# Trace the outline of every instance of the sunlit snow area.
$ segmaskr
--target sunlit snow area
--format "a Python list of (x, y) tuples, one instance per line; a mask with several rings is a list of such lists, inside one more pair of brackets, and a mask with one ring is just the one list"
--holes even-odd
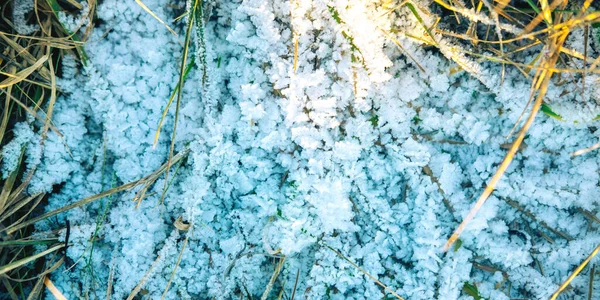
[[(41, 152), (34, 120), (20, 124), (2, 162), (3, 175), (15, 168), (20, 148), (27, 143), (27, 164), (39, 163), (28, 192), (52, 192), (45, 210), (51, 211), (93, 195), (142, 179), (132, 186), (36, 224), (39, 235), (70, 222), (68, 260), (49, 278), (68, 299), (127, 299), (283, 299), (547, 299), (600, 242), (598, 213), (600, 174), (598, 152), (571, 155), (597, 143), (600, 133), (594, 119), (600, 113), (598, 74), (560, 74), (548, 83), (546, 113), (540, 111), (496, 189), (446, 253), (441, 250), (449, 237), (467, 215), (504, 158), (528, 111), (534, 71), (480, 58), (491, 53), (439, 32), (428, 33), (422, 25), (436, 23), (435, 16), (424, 13), (420, 6), (442, 15), (429, 1), (412, 1), (408, 7), (399, 1), (317, 0), (277, 0), (211, 1), (202, 2), (203, 24), (192, 29), (187, 73), (180, 101), (173, 152), (170, 158), (184, 40), (190, 16), (171, 22), (188, 10), (185, 1), (143, 0), (156, 18), (135, 1), (103, 0), (96, 7), (98, 22), (85, 48), (89, 59), (85, 67), (73, 56), (65, 56), (59, 86), (62, 92), (54, 107), (53, 124), (64, 136), (50, 131)], [(583, 48), (583, 28), (565, 41), (566, 48), (597, 57), (598, 33), (590, 27), (589, 47)], [(590, 277), (587, 270), (575, 278), (561, 296), (565, 299), (587, 299)], [(153, 145), (161, 117), (171, 96), (175, 96), (162, 125), (158, 141)], [(523, 61), (531, 61), (541, 50), (532, 48), (519, 53)], [(455, 27), (439, 25), (439, 29), (464, 32), (469, 25), (464, 22)], [(481, 55), (468, 57), (453, 48), (464, 48)], [(576, 69), (584, 63), (574, 58), (564, 63)], [(79, 19), (64, 15), (64, 23), (77, 26)], [(442, 20), (457, 22), (453, 13), (445, 12)], [(426, 44), (433, 34), (439, 46)], [(166, 175), (164, 164), (173, 164)]]

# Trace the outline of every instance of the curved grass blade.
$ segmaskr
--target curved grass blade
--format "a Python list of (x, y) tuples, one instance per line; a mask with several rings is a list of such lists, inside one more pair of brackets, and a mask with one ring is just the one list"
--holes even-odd
[(600, 243), (590, 254), (573, 272), (560, 286), (553, 294), (550, 299), (551, 300), (555, 300), (560, 294), (570, 283), (583, 269), (589, 262), (591, 259), (595, 257), (600, 250)]

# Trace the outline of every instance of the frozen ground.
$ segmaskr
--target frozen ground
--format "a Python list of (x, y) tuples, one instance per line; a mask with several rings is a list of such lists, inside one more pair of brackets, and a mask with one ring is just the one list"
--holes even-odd
[[(105, 297), (110, 276), (113, 299), (125, 299), (144, 277), (142, 298), (157, 299), (163, 294), (187, 237), (187, 242), (166, 299), (227, 299), (262, 295), (282, 255), (283, 269), (269, 296), (275, 300), (283, 288), (288, 299), (299, 271), (296, 299), (384, 299), (383, 289), (329, 248), (334, 248), (406, 299), (471, 299), (463, 290), (466, 283), (487, 299), (547, 298), (599, 242), (598, 226), (581, 212), (596, 213), (599, 191), (598, 155), (594, 152), (573, 158), (568, 154), (596, 143), (600, 134), (592, 120), (599, 93), (593, 88), (594, 76), (588, 76), (587, 108), (572, 86), (551, 86), (548, 97), (566, 122), (539, 115), (521, 150), (492, 196), (462, 236), (458, 247), (442, 254), (442, 245), (467, 213), (506, 152), (507, 135), (528, 101), (530, 81), (510, 66), (501, 84), (499, 65), (483, 63), (480, 79), (460, 70), (438, 50), (397, 35), (406, 52), (399, 50), (380, 28), (418, 34), (423, 29), (406, 7), (384, 16), (382, 3), (337, 0), (289, 1), (246, 0), (210, 2), (211, 12), (205, 27), (207, 67), (204, 81), (201, 66), (193, 68), (185, 83), (175, 149), (190, 152), (177, 171), (171, 170), (173, 181), (162, 204), (163, 177), (157, 181), (136, 210), (135, 191), (118, 194), (68, 212), (38, 226), (40, 232), (71, 221), (69, 256), (76, 264), (69, 272), (62, 268), (53, 273), (52, 280), (69, 299)], [(61, 89), (68, 92), (55, 103), (54, 125), (65, 134), (65, 141), (50, 133), (30, 192), (54, 190), (47, 211), (150, 174), (167, 160), (175, 108), (171, 109), (156, 149), (152, 145), (159, 118), (178, 79), (181, 44), (167, 29), (132, 1), (103, 0), (97, 10), (101, 21), (86, 49), (91, 61), (84, 69), (67, 56)], [(170, 0), (148, 0), (143, 2), (165, 21), (184, 13), (184, 3)], [(587, 294), (588, 275), (576, 277), (566, 297), (582, 297)], [(38, 140), (28, 124), (23, 124), (14, 146)], [(192, 228), (181, 232), (172, 224), (180, 215)], [(293, 59), (295, 36), (298, 40), (297, 71)], [(36, 161), (34, 146), (29, 149), (31, 165)], [(98, 239), (91, 245), (90, 238), (98, 228)], [(175, 27), (183, 41), (183, 26)], [(106, 220), (98, 226), (106, 209)]]

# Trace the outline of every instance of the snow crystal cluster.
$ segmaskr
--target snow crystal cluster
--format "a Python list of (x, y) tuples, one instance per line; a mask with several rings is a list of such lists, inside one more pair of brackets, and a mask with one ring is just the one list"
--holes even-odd
[[(108, 287), (113, 299), (124, 299), (138, 286), (146, 297), (157, 299), (167, 290), (166, 299), (227, 299), (262, 295), (272, 285), (271, 298), (282, 291), (289, 299), (298, 274), (297, 299), (380, 299), (392, 296), (362, 272), (366, 272), (406, 299), (470, 299), (472, 290), (485, 299), (547, 298), (599, 242), (598, 226), (599, 158), (594, 152), (572, 158), (569, 153), (597, 143), (600, 133), (595, 124), (574, 111), (583, 111), (579, 93), (552, 84), (547, 97), (563, 109), (564, 122), (540, 114), (502, 181), (450, 252), (441, 252), (442, 245), (467, 213), (507, 151), (507, 135), (528, 102), (530, 83), (515, 69), (507, 68), (503, 82), (499, 80), (500, 66), (486, 64), (485, 78), (474, 78), (466, 72), (450, 72), (457, 64), (440, 53), (402, 35), (392, 37), (404, 46), (399, 50), (389, 36), (396, 32), (417, 32), (423, 28), (408, 8), (402, 7), (389, 14), (381, 2), (340, 0), (282, 1), (260, 0), (204, 2), (204, 48), (184, 84), (174, 152), (189, 151), (185, 159), (174, 164), (167, 181), (163, 175), (150, 187), (140, 205), (132, 200), (137, 190), (116, 194), (59, 215), (56, 221), (37, 224), (40, 232), (71, 221), (71, 238), (67, 253), (73, 264), (52, 274), (53, 281), (68, 298), (105, 297)], [(30, 192), (50, 192), (48, 211), (151, 174), (168, 160), (175, 108), (170, 108), (157, 145), (152, 147), (158, 122), (178, 79), (185, 22), (174, 26), (181, 34), (177, 38), (133, 1), (105, 0), (96, 8), (101, 23), (85, 48), (90, 58), (87, 67), (78, 68), (73, 58), (66, 58), (61, 88), (66, 92), (56, 103), (53, 123), (63, 135), (49, 131)], [(145, 4), (162, 20), (170, 20), (185, 12), (186, 3), (163, 0), (145, 0)], [(39, 141), (28, 125), (19, 125), (16, 139), (4, 151), (6, 157), (17, 157), (25, 144)], [(587, 294), (586, 275), (573, 280), (568, 298)], [(173, 224), (180, 217), (192, 227), (187, 231), (178, 231)], [(286, 257), (276, 283), (269, 283), (278, 262)], [(586, 102), (600, 100), (600, 92), (590, 88)], [(3, 174), (15, 168), (15, 161), (4, 161)], [(161, 197), (165, 186), (169, 188), (162, 202)]]

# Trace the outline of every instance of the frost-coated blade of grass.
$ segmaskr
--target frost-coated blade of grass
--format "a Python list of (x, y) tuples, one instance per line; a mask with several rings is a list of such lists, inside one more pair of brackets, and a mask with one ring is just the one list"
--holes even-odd
[[(168, 255), (162, 252), (169, 246), (166, 243), (162, 246), (162, 250), (159, 251), (157, 256), (143, 276), (127, 298), (127, 300), (131, 300), (135, 298), (145, 284), (148, 279), (154, 274), (153, 270), (159, 266), (163, 263), (166, 255)], [(177, 228), (173, 229), (173, 233), (178, 233)]]
[(131, 300), (135, 298), (135, 297), (141, 290), (147, 279), (150, 275), (151, 274), (154, 267), (160, 259), (160, 256), (157, 256), (156, 260), (152, 263), (150, 267), (144, 275), (136, 287), (135, 287), (127, 298), (127, 300)]
[(415, 7), (411, 2), (407, 2), (406, 5), (415, 17), (417, 20), (422, 26), (435, 45), (437, 45), (437, 43), (433, 34), (429, 28), (425, 23), (423, 19), (420, 15)]
[(573, 272), (559, 287), (553, 294), (550, 299), (551, 300), (555, 300), (570, 283), (583, 269), (591, 260), (591, 259), (595, 257), (600, 250), (600, 243), (590, 254)]
[(193, 12), (193, 17), (195, 20), (195, 36), (196, 56), (199, 68), (201, 69), (202, 77), (202, 87), (204, 88), (208, 79), (207, 69), (206, 50), (206, 43), (204, 31), (205, 25), (205, 20), (203, 4), (205, 2), (202, 0), (195, 0), (199, 3)]
[[(169, 289), (173, 279), (180, 264), (182, 257), (187, 245), (191, 231), (189, 231), (186, 235), (176, 263), (171, 274), (164, 291), (161, 297), (161, 300), (164, 299)], [(182, 229), (177, 228), (180, 230)], [(179, 220), (181, 219), (176, 219)]]
[[(181, 63), (180, 67), (180, 71), (178, 85), (176, 107), (173, 129), (170, 146), (169, 154), (165, 176), (165, 184), (164, 189), (166, 189), (168, 185), (169, 170), (171, 165), (175, 146), (177, 124), (178, 122), (180, 107), (184, 84), (184, 79), (185, 71), (187, 64), (187, 57), (188, 57), (191, 34), (196, 16), (197, 10), (201, 8), (202, 4), (202, 0), (194, 0), (193, 4), (190, 8), (190, 13), (188, 17), (188, 24), (185, 37)], [(161, 204), (164, 200), (164, 193), (160, 200)]]
[(403, 298), (391, 289), (382, 283), (377, 279), (369, 273), (353, 262), (345, 256), (338, 251), (334, 249), (328, 245), (324, 245), (340, 257), (349, 263), (354, 267), (364, 274), (366, 276), (372, 280), (377, 284), (382, 287), (385, 291), (390, 293), (395, 297), (400, 300), (404, 300), (404, 298)]
[(521, 206), (515, 201), (511, 199), (507, 198), (503, 198), (504, 201), (512, 207), (516, 209), (533, 221), (550, 231), (556, 235), (559, 236), (568, 241), (572, 241), (575, 240), (573, 237), (550, 226), (545, 222), (536, 217), (533, 213), (527, 210), (523, 207)]
[(412, 62), (424, 73), (427, 73), (423, 66), (410, 54), (400, 42), (399, 40), (394, 37), (388, 32), (382, 28), (378, 28), (393, 42), (407, 57), (409, 57)]

